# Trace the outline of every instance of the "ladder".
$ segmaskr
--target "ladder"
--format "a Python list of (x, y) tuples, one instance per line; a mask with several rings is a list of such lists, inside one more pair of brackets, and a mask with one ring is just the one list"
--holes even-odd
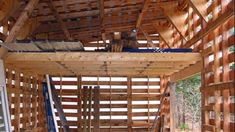
[(48, 94), (50, 98), (50, 102), (49, 102), (50, 104), (53, 117), (54, 125), (55, 123), (56, 132), (58, 131), (58, 126), (56, 121), (54, 109), (52, 101), (53, 102), (54, 102), (55, 107), (57, 111), (61, 122), (63, 127), (64, 132), (69, 132), (69, 128), (64, 112), (62, 107), (61, 104), (60, 100), (56, 92), (55, 86), (51, 84), (52, 80), (53, 79), (48, 76), (50, 75), (46, 75), (48, 89), (48, 93), (50, 94)]
[(0, 61), (0, 131), (4, 131), (9, 132), (11, 131), (11, 121), (8, 102), (7, 96), (6, 85), (6, 83), (5, 70), (3, 65), (3, 61), (1, 59)]

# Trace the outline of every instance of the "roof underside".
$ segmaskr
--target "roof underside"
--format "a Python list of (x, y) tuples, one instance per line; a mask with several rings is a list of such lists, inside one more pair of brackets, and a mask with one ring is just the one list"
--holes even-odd
[[(169, 25), (162, 9), (173, 5), (177, 6), (179, 1), (163, 0), (147, 0), (146, 2), (143, 0), (79, 0), (40, 0), (29, 19), (26, 25), (31, 25), (30, 34), (17, 36), (17, 39), (28, 39), (26, 38), (35, 39), (60, 40), (65, 40), (67, 39), (60, 22), (58, 21), (58, 17), (62, 20), (63, 26), (67, 28), (68, 32), (70, 33), (74, 40), (78, 40), (85, 43), (102, 40), (102, 32), (106, 35), (106, 39), (112, 38), (112, 32), (131, 32), (132, 29), (139, 28), (140, 24), (142, 29), (149, 34), (157, 34), (155, 27), (154, 29), (152, 24), (157, 22), (162, 24)], [(29, 0), (21, 0), (19, 6), (15, 7), (17, 11), (13, 14), (11, 20), (17, 20), (20, 14), (25, 7)], [(138, 39), (145, 39), (143, 32), (138, 32)], [(152, 40), (158, 40), (158, 36), (152, 36)], [(47, 4), (51, 2), (53, 4)], [(58, 16), (56, 15), (58, 12)]]

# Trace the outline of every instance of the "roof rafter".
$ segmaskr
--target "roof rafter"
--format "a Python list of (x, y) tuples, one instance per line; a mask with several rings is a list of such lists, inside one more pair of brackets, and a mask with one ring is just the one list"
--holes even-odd
[(55, 6), (53, 4), (52, 0), (48, 0), (48, 2), (47, 3), (53, 13), (57, 20), (60, 25), (61, 28), (66, 36), (68, 40), (73, 40), (73, 38), (69, 32), (65, 24), (57, 11)]
[(177, 30), (184, 39), (185, 39), (185, 36), (186, 28), (182, 22), (184, 22), (186, 20), (186, 16), (187, 12), (184, 11), (180, 11), (178, 8), (178, 4), (172, 4), (167, 7), (166, 6), (162, 7), (164, 11), (164, 13), (168, 19)]
[(139, 29), (144, 35), (144, 36), (149, 44), (150, 44), (151, 47), (156, 48), (156, 47), (153, 42), (151, 38), (149, 37), (147, 32), (142, 29), (142, 27), (139, 28)]
[(104, 19), (104, 0), (99, 0), (99, 7), (100, 15), (99, 13), (100, 21), (100, 26), (101, 30), (100, 28), (101, 32), (101, 36), (103, 43), (106, 43), (106, 36), (104, 27), (103, 23)]
[(196, 12), (198, 16), (203, 19), (204, 22), (207, 22), (206, 17), (207, 12), (205, 11), (207, 10), (206, 5), (207, 1), (205, 0), (187, 0), (190, 6), (192, 7), (193, 11), (195, 11), (195, 14)]
[(168, 27), (167, 26), (162, 24), (160, 26), (158, 22), (158, 26), (157, 23), (153, 23), (154, 28), (158, 31), (159, 35), (165, 43), (166, 44), (168, 48), (172, 48), (170, 47), (173, 46), (172, 32), (173, 34), (172, 30), (168, 29), (170, 28)]
[(149, 5), (151, 1), (149, 0), (145, 0), (144, 3), (144, 4), (140, 13), (137, 20), (136, 26), (137, 32), (141, 24), (141, 22), (143, 18), (144, 13), (148, 8)]

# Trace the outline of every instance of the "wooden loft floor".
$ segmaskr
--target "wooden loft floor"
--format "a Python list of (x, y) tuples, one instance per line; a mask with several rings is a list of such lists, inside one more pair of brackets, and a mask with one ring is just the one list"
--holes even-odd
[(147, 76), (166, 75), (170, 75), (195, 63), (201, 60), (201, 55), (198, 53), (108, 53), (102, 52), (98, 53), (80, 52), (68, 52), (46, 53), (19, 53), (9, 52), (5, 60), (5, 65), (8, 67), (13, 67), (20, 70), (20, 71), (38, 74), (64, 75), (108, 75), (113, 76), (118, 75)]

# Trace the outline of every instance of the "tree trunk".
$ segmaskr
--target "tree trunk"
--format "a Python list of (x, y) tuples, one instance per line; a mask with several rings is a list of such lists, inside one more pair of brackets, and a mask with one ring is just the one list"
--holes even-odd
[(190, 129), (194, 130), (194, 114), (192, 117), (192, 128)]
[(181, 119), (180, 108), (181, 107), (177, 106), (177, 110), (178, 120), (176, 126), (178, 127), (181, 123)]
[(185, 113), (185, 99), (183, 94), (183, 102), (182, 115), (182, 120), (183, 124), (186, 124)]

